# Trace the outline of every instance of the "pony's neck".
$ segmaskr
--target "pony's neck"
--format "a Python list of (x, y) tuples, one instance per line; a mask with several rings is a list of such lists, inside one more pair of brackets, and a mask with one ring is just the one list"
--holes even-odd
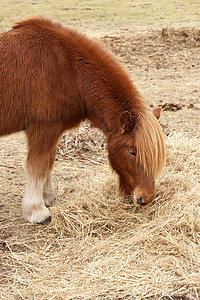
[[(91, 89), (88, 89), (87, 94), (85, 97), (86, 117), (88, 119), (98, 128), (103, 131), (106, 136), (109, 136), (121, 132), (120, 121), (120, 116), (122, 112), (127, 110), (131, 111), (133, 115), (138, 115), (142, 110), (148, 109), (146, 104), (139, 93), (135, 86), (132, 84), (131, 89), (129, 86), (129, 94), (126, 89), (122, 97), (122, 90), (119, 96), (116, 92), (117, 91), (113, 91), (110, 86), (106, 87), (102, 87), (97, 84), (96, 86), (93, 86), (93, 82), (91, 82)], [(94, 94), (94, 90), (96, 91)]]
[(101, 45), (85, 36), (74, 31), (70, 31), (69, 35), (73, 37), (75, 51), (73, 53), (74, 63), (73, 67), (76, 75), (76, 81), (84, 108), (85, 117), (94, 123), (96, 127), (100, 128), (106, 135), (111, 132), (118, 132), (120, 128), (120, 116), (123, 111), (130, 110), (136, 112), (147, 106), (139, 93), (137, 89), (133, 84), (128, 73), (124, 68), (110, 52)]

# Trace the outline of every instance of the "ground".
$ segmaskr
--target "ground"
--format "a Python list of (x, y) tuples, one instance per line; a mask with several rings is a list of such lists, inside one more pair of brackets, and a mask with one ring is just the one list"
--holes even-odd
[[(75, 26), (100, 41), (113, 52), (126, 67), (134, 83), (138, 87), (144, 98), (152, 108), (162, 107), (161, 123), (166, 137), (167, 153), (167, 166), (165, 172), (158, 181), (156, 201), (150, 207), (140, 210), (127, 204), (118, 193), (117, 179), (110, 169), (107, 161), (103, 135), (86, 125), (66, 136), (60, 141), (54, 171), (54, 185), (58, 197), (52, 211), (53, 216), (51, 225), (45, 226), (26, 224), (21, 215), (21, 200), (23, 195), (25, 180), (23, 165), (26, 157), (26, 145), (23, 133), (0, 138), (0, 193), (1, 199), (0, 234), (0, 299), (196, 299), (200, 298), (200, 247), (200, 207), (199, 154), (200, 97), (199, 82), (200, 52), (199, 3), (195, 1), (156, 1), (156, 4), (140, 1), (114, 1), (82, 1), (78, 3), (61, 1), (13, 1), (12, 6), (3, 0), (2, 5), (0, 25), (2, 30), (6, 30), (15, 19), (37, 13), (59, 19), (66, 25)], [(69, 147), (69, 139), (74, 147)]]

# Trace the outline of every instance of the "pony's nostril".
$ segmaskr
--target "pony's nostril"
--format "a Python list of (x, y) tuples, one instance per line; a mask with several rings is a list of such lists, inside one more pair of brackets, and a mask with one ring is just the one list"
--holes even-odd
[(146, 203), (145, 198), (146, 197), (142, 196), (137, 199), (137, 200), (140, 205), (145, 205)]

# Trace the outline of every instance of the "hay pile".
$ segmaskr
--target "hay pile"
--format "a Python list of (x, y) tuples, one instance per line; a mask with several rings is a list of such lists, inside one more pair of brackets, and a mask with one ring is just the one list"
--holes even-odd
[(68, 257), (68, 263), (72, 268), (72, 272), (76, 274), (74, 278), (74, 285), (77, 297), (95, 297), (106, 296), (113, 299), (128, 296), (138, 299), (159, 296), (184, 296), (198, 298), (200, 285), (200, 210), (199, 157), (199, 136), (192, 139), (188, 138), (186, 134), (178, 134), (172, 133), (167, 137), (168, 159), (165, 175), (159, 181), (157, 187), (158, 192), (155, 203), (147, 208), (137, 208), (124, 202), (117, 193), (115, 180), (108, 170), (97, 170), (92, 182), (83, 182), (79, 190), (75, 192), (66, 208), (54, 209), (54, 225), (57, 231), (69, 237), (74, 237), (74, 242), (78, 241), (75, 253)]
[(90, 164), (95, 163), (100, 163), (105, 162), (106, 158), (106, 154), (105, 137), (101, 131), (94, 127), (87, 121), (86, 121), (78, 128), (67, 132), (63, 135), (59, 142), (57, 150), (57, 154), (68, 159), (82, 161), (87, 162), (87, 160)]
[[(63, 152), (57, 157), (62, 163), (55, 167), (55, 184), (59, 199), (52, 209), (52, 223), (48, 226), (29, 226), (21, 220), (17, 221), (13, 216), (13, 227), (6, 221), (1, 223), (1, 231), (7, 237), (0, 240), (2, 250), (0, 288), (2, 299), (162, 299), (199, 299), (200, 295), (200, 207), (199, 152), (200, 142), (199, 135), (191, 139), (184, 133), (171, 133), (166, 137), (167, 149), (167, 169), (157, 183), (157, 195), (154, 203), (148, 207), (142, 208), (136, 208), (120, 197), (117, 190), (118, 186), (115, 174), (111, 172), (107, 162), (99, 162), (99, 157), (105, 157), (105, 149), (103, 145), (98, 151), (97, 160), (92, 151), (85, 151), (79, 163), (77, 156), (79, 149), (79, 136), (84, 137), (84, 145), (91, 146), (94, 141), (90, 139), (89, 129), (88, 123), (62, 140), (58, 150)], [(76, 136), (77, 148), (69, 154), (76, 159), (65, 165), (63, 161), (67, 152), (62, 147), (72, 135)], [(72, 172), (70, 177), (66, 177), (60, 173), (64, 169)], [(95, 141), (101, 141), (100, 134)], [(88, 158), (83, 164), (84, 157)]]

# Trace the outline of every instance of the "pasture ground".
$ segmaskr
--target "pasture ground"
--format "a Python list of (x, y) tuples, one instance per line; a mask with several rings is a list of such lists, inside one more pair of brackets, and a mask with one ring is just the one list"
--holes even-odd
[(81, 127), (66, 134), (59, 142), (54, 172), (54, 185), (58, 197), (52, 210), (52, 222), (47, 226), (26, 224), (21, 216), (21, 203), (25, 182), (23, 166), (26, 156), (25, 138), (22, 133), (0, 138), (0, 213), (0, 299), (171, 299), (200, 299), (200, 178), (199, 174), (200, 148), (200, 102), (199, 79), (200, 57), (200, 5), (198, 1), (128, 1), (36, 1), (1, 1), (0, 24), (1, 30), (6, 30), (15, 19), (36, 14), (46, 15), (83, 30), (98, 39), (116, 54), (129, 71), (135, 83), (148, 103), (153, 107), (161, 106), (163, 110), (161, 121), (166, 137), (167, 155), (167, 168), (157, 182), (157, 194), (154, 203), (144, 208), (136, 208), (119, 195), (117, 178), (108, 165), (103, 134), (85, 123)]

